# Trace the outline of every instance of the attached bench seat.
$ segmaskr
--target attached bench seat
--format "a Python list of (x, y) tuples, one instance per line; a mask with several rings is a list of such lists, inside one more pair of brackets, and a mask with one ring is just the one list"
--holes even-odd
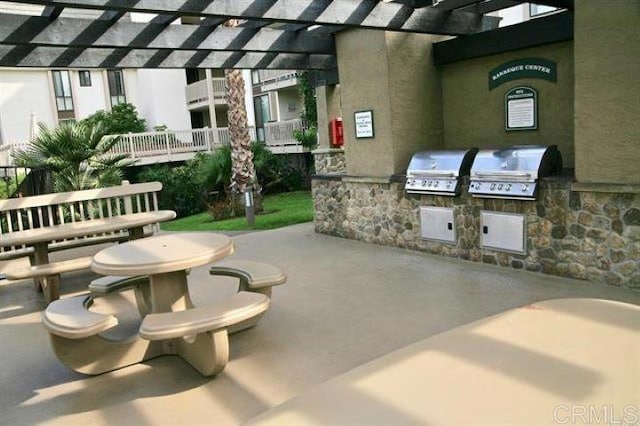
[(91, 256), (84, 257), (40, 265), (31, 266), (13, 270), (9, 270), (5, 273), (7, 278), (14, 280), (30, 278), (46, 277), (89, 268), (92, 260)]
[(38, 265), (5, 271), (5, 276), (7, 279), (16, 280), (31, 278), (41, 278), (41, 284), (44, 295), (45, 302), (49, 303), (59, 298), (60, 274), (70, 272), (87, 269), (89, 268), (92, 260), (90, 256)]
[(142, 318), (150, 312), (150, 303), (149, 276), (141, 276), (105, 276), (92, 280), (88, 287), (92, 294), (102, 296), (121, 291), (133, 289), (136, 300), (136, 305)]
[(87, 310), (93, 302), (92, 298), (87, 296), (74, 297), (57, 300), (49, 304), (43, 315), (43, 323), (46, 329), (52, 334), (70, 339), (82, 339), (102, 332), (114, 327), (119, 323), (115, 316), (102, 314)]
[(115, 315), (99, 313), (89, 310), (97, 296), (91, 295), (82, 295), (53, 301), (44, 311), (42, 319), (44, 326), (50, 335), (50, 342), (54, 353), (63, 364), (75, 371), (85, 374), (100, 374), (140, 362), (161, 355), (163, 351), (160, 345), (140, 338), (137, 334), (123, 339), (115, 339), (111, 336), (104, 336), (100, 334), (119, 325), (118, 319)]
[(244, 292), (238, 292), (222, 302), (181, 311), (152, 314), (145, 317), (140, 328), (140, 336), (151, 341), (164, 340), (165, 346), (183, 358), (204, 376), (212, 376), (222, 371), (227, 363), (229, 358), (228, 328), (247, 321), (254, 317), (263, 315), (270, 305), (270, 299), (266, 296), (258, 293)]
[(238, 278), (240, 282), (238, 291), (248, 291), (261, 293), (271, 297), (271, 286), (280, 285), (286, 282), (287, 278), (286, 274), (279, 268), (275, 266), (261, 262), (242, 260), (228, 260), (217, 263), (210, 268), (210, 274), (214, 276), (226, 276)]
[(12, 250), (4, 251), (0, 252), (0, 261), (5, 261), (12, 260), (24, 257), (29, 257), (33, 255), (35, 251), (33, 247), (22, 247)]
[(269, 298), (261, 294), (248, 292), (239, 292), (220, 302), (193, 308), (188, 310), (151, 314), (147, 315), (143, 320), (140, 329), (140, 336), (149, 340), (159, 340), (183, 337), (205, 332), (219, 330), (264, 313), (269, 307)]
[(148, 284), (149, 280), (148, 276), (104, 276), (99, 278), (98, 278), (91, 281), (88, 287), (92, 293), (101, 294), (108, 294), (144, 284)]

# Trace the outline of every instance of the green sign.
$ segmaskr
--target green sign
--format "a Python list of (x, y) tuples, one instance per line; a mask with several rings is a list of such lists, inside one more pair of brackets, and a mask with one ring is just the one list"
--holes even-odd
[(506, 82), (518, 79), (531, 78), (542, 79), (553, 82), (557, 82), (557, 67), (556, 62), (541, 58), (524, 58), (505, 63), (493, 69), (489, 73), (488, 77), (489, 91)]
[(505, 128), (507, 131), (522, 130), (530, 130), (538, 128), (537, 121), (537, 91), (530, 87), (520, 86), (522, 87), (516, 87), (508, 91), (505, 95)]

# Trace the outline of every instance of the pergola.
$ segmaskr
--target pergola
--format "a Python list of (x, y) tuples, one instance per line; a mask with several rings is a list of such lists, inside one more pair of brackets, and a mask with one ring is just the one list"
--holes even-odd
[[(351, 28), (461, 36), (496, 29), (500, 19), (486, 14), (519, 4), (522, 0), (401, 0), (388, 1), (368, 0), (12, 0), (8, 3), (21, 3), (35, 6), (40, 16), (0, 13), (0, 66), (12, 67), (99, 68), (222, 68), (335, 70), (337, 65), (334, 33)], [(87, 9), (100, 11), (98, 19), (62, 17), (65, 9)], [(149, 22), (141, 23), (122, 18), (129, 12), (153, 14)], [(538, 0), (538, 3), (573, 9), (573, 0)], [(220, 25), (227, 19), (240, 19), (240, 26), (233, 28)]]

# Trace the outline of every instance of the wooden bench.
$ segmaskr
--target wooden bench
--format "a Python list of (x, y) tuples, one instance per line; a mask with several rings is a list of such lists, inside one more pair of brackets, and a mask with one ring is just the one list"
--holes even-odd
[(175, 339), (175, 352), (185, 359), (204, 376), (212, 376), (222, 371), (228, 361), (229, 356), (228, 339), (228, 328), (257, 316), (262, 316), (269, 306), (271, 300), (263, 294), (241, 291), (220, 302), (187, 310), (152, 314), (147, 315), (143, 320), (140, 329), (140, 336), (151, 341)]
[(91, 256), (78, 258), (67, 260), (6, 271), (5, 275), (7, 279), (16, 280), (31, 278), (43, 278), (41, 284), (45, 299), (45, 302), (49, 303), (59, 298), (59, 283), (61, 274), (85, 269), (89, 268), (92, 260)]
[[(156, 182), (133, 184), (123, 181), (122, 185), (104, 188), (48, 194), (28, 197), (0, 200), (0, 235), (8, 234), (56, 225), (109, 217), (125, 214), (158, 211), (157, 193), (162, 189), (162, 183)], [(49, 252), (90, 245), (128, 240), (131, 236), (124, 230), (110, 233), (75, 238), (51, 242), (48, 247)], [(0, 260), (8, 260), (33, 255), (34, 249), (26, 246), (0, 247)], [(158, 225), (146, 228), (145, 232), (149, 234), (154, 232)]]

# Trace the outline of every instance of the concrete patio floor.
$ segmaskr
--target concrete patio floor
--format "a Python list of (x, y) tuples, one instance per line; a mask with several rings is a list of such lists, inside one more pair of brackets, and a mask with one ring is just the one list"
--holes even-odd
[[(0, 284), (0, 424), (66, 424), (169, 425), (186, 424), (231, 425), (241, 423), (319, 383), (384, 354), (442, 331), (519, 306), (542, 300), (567, 297), (596, 297), (640, 304), (640, 293), (608, 286), (444, 258), (316, 234), (311, 223), (281, 229), (233, 236), (236, 243), (236, 258), (262, 260), (281, 266), (288, 274), (288, 284), (275, 288), (271, 308), (257, 327), (230, 337), (230, 361), (223, 373), (211, 379), (204, 378), (177, 357), (163, 357), (95, 377), (82, 376), (61, 365), (51, 352), (46, 332), (40, 322), (41, 298), (27, 281)], [(192, 271), (189, 281), (195, 304), (203, 304), (236, 291), (232, 280), (209, 277), (206, 266)], [(62, 297), (84, 291), (93, 274), (79, 273), (63, 276)]]

